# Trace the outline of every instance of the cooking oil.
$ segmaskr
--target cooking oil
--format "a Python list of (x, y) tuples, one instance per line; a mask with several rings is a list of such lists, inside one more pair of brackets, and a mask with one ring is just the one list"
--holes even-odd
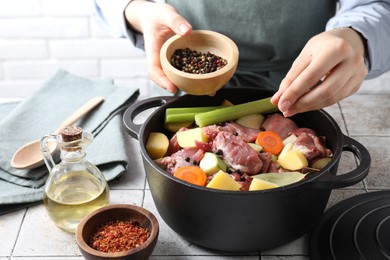
[(107, 185), (103, 185), (92, 175), (86, 171), (74, 171), (61, 176), (56, 182), (56, 185), (49, 186), (45, 192), (44, 199), (44, 203), (47, 210), (48, 214), (58, 227), (68, 232), (74, 233), (78, 224), (82, 218), (94, 210), (106, 205), (109, 203), (109, 190)]
[[(49, 171), (49, 175), (45, 183), (44, 202), (48, 214), (58, 227), (69, 232), (74, 233), (79, 223), (83, 217), (95, 210), (108, 204), (109, 202), (109, 187), (102, 173), (96, 166), (85, 159), (86, 155), (84, 148), (92, 141), (92, 134), (84, 131), (80, 127), (68, 126), (61, 130), (60, 135), (53, 134), (42, 137), (41, 142), (41, 149), (45, 163)], [(55, 140), (60, 148), (61, 162), (56, 165), (50, 151), (48, 143)]]

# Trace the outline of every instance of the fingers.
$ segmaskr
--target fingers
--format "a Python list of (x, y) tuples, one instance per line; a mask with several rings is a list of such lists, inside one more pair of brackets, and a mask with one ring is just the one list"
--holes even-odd
[[(291, 106), (295, 104), (299, 98), (300, 98), (313, 88), (325, 75), (341, 62), (341, 57), (331, 50), (325, 49), (317, 53), (313, 59), (312, 56), (305, 52), (298, 58), (298, 62), (294, 64), (284, 81), (284, 85), (278, 100), (279, 109), (283, 112), (289, 110)], [(304, 60), (300, 63), (300, 59)], [(304, 65), (308, 65), (305, 68)]]
[(325, 107), (331, 105), (348, 96), (356, 92), (367, 74), (367, 69), (364, 64), (363, 56), (359, 47), (355, 44), (350, 35), (346, 37), (347, 34), (340, 31), (335, 32), (325, 32), (312, 38), (307, 44), (294, 62), (291, 68), (281, 83), (279, 89), (274, 95), (271, 100), (272, 103), (278, 106), (285, 116), (291, 116), (295, 114)]
[(149, 78), (159, 86), (164, 89), (172, 93), (176, 93), (177, 89), (175, 85), (168, 79), (162, 69), (160, 59), (160, 51), (163, 41), (156, 40), (155, 38), (149, 39), (145, 34), (145, 47), (147, 63), (147, 69)]
[[(338, 89), (334, 89), (332, 84), (333, 80), (324, 81), (324, 82), (308, 92), (303, 96), (288, 110), (283, 113), (287, 117), (300, 113), (323, 108), (331, 105), (336, 103), (340, 100), (345, 98), (358, 91), (360, 87), (362, 80), (356, 77), (350, 77), (342, 86), (340, 85)], [(335, 79), (338, 77), (334, 77)], [(312, 101), (315, 100), (315, 102)]]
[(161, 68), (162, 67), (154, 66), (156, 67), (151, 67), (148, 71), (149, 77), (158, 85), (164, 89), (168, 91), (173, 94), (177, 92), (177, 88), (176, 87), (166, 76)]
[(311, 57), (302, 52), (297, 58), (292, 65), (292, 66), (289, 71), (285, 77), (282, 81), (278, 91), (275, 93), (271, 99), (271, 101), (274, 105), (278, 105), (280, 97), (284, 92), (294, 81), (302, 72), (304, 70), (305, 70), (310, 63), (311, 61)]
[(148, 7), (149, 13), (141, 19), (142, 31), (144, 36), (145, 50), (147, 61), (147, 68), (149, 77), (159, 86), (172, 93), (176, 93), (177, 89), (175, 85), (167, 78), (162, 69), (160, 61), (160, 50), (165, 41), (174, 34), (178, 34), (184, 36), (189, 34), (192, 32), (192, 28), (188, 21), (178, 14), (175, 8), (167, 4), (148, 3), (149, 9)]
[(332, 105), (358, 91), (362, 82), (367, 74), (367, 68), (364, 66), (352, 66), (351, 62), (345, 61), (336, 66), (324, 79), (322, 83), (308, 91), (302, 96), (287, 110), (283, 114), (287, 117), (291, 116), (295, 114), (318, 109)]
[(143, 34), (152, 32), (153, 31), (159, 33), (159, 30), (172, 31), (176, 34), (182, 35), (186, 35), (191, 34), (192, 28), (188, 21), (178, 14), (175, 8), (168, 4), (162, 3), (155, 3), (147, 1), (131, 1), (129, 5), (125, 9), (125, 16), (130, 25), (135, 29)]
[(180, 15), (177, 12), (175, 8), (169, 5), (165, 4), (164, 5), (166, 12), (161, 13), (164, 14), (159, 16), (161, 19), (160, 23), (171, 29), (174, 33), (182, 36), (189, 35), (192, 31), (192, 27), (188, 21)]
[(298, 113), (321, 108), (337, 102), (337, 98), (343, 96), (343, 88), (347, 83), (350, 79), (350, 77), (342, 73), (342, 69), (335, 69), (325, 77), (323, 81), (316, 86), (312, 88), (305, 93), (291, 106), (287, 109), (282, 112), (286, 117), (291, 116)]

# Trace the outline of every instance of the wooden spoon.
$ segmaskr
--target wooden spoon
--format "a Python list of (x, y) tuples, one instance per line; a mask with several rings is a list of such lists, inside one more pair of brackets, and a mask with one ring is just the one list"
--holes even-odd
[[(43, 165), (43, 159), (40, 148), (40, 139), (39, 139), (26, 144), (17, 150), (14, 154), (11, 160), (11, 167), (18, 169), (33, 169)], [(57, 134), (65, 127), (73, 124), (76, 122), (98, 105), (104, 100), (102, 97), (94, 97), (74, 112), (71, 116), (66, 119), (54, 133)], [(53, 154), (56, 148), (56, 144), (52, 141), (51, 146), (49, 143), (51, 153)]]

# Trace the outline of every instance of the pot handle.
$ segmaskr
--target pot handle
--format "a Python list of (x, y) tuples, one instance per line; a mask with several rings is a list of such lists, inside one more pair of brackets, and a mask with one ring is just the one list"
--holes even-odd
[(141, 128), (142, 124), (136, 124), (134, 121), (137, 115), (144, 111), (151, 108), (158, 107), (163, 105), (169, 101), (175, 98), (175, 96), (157, 96), (159, 97), (154, 97), (145, 99), (135, 103), (128, 107), (124, 113), (123, 118), (123, 122), (125, 126), (126, 130), (127, 133), (132, 137), (138, 140), (139, 133)]
[(368, 151), (362, 144), (355, 140), (349, 137), (344, 135), (344, 139), (345, 141), (342, 150), (351, 152), (357, 157), (359, 161), (359, 165), (353, 170), (349, 172), (339, 175), (335, 175), (328, 172), (312, 183), (317, 187), (322, 188), (341, 188), (353, 185), (361, 181), (366, 177), (369, 172), (371, 164), (371, 157)]

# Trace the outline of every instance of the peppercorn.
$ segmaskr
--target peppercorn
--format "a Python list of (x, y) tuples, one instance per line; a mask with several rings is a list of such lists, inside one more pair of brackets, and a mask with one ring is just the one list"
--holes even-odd
[(205, 53), (187, 48), (183, 49), (179, 49), (175, 50), (175, 51), (171, 57), (170, 62), (172, 66), (181, 71), (194, 74), (202, 74), (214, 72), (222, 68), (227, 64), (227, 60), (221, 57), (216, 55), (209, 52)]
[(218, 149), (215, 153), (216, 155), (221, 156), (223, 155), (223, 151), (220, 149)]

